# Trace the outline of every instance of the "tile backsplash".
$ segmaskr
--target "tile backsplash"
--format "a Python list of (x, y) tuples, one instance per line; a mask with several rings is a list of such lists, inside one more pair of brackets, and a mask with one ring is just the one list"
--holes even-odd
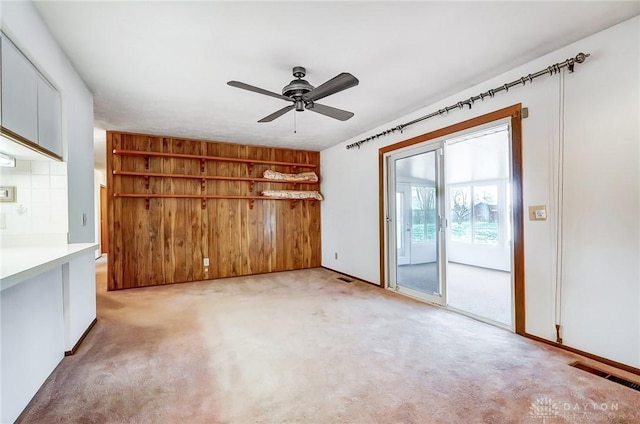
[(68, 203), (67, 164), (62, 162), (17, 160), (14, 168), (0, 167), (0, 186), (16, 186), (16, 197), (15, 202), (0, 202), (0, 235), (43, 234), (66, 234), (68, 230)]

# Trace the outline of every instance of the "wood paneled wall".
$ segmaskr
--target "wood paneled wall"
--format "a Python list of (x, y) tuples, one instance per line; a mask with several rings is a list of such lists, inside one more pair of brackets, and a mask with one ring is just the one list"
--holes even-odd
[[(195, 179), (149, 177), (147, 187), (144, 177), (113, 175), (112, 170), (243, 177), (248, 176), (248, 166), (243, 163), (207, 161), (201, 174), (201, 160), (174, 158), (114, 155), (113, 149), (149, 151), (316, 164), (315, 172), (319, 173), (320, 152), (293, 150), (114, 132), (108, 131), (107, 135), (108, 213), (110, 251), (108, 257), (108, 290), (113, 290), (315, 267), (321, 266), (320, 223), (320, 201), (299, 201), (292, 207), (291, 202), (282, 200), (255, 200), (252, 209), (248, 199), (208, 199), (203, 210), (200, 199), (150, 198), (148, 210), (144, 198), (114, 198), (113, 193), (201, 194), (201, 180)], [(206, 180), (204, 194), (250, 195), (250, 182)], [(265, 169), (272, 169), (281, 172), (293, 172), (290, 167), (255, 164), (250, 176), (261, 177)], [(292, 185), (256, 182), (253, 191), (254, 195), (266, 189), (295, 189)], [(295, 190), (319, 190), (319, 185), (296, 186)], [(208, 269), (203, 265), (203, 259), (208, 257), (210, 262)], [(297, 172), (310, 171), (300, 168)]]

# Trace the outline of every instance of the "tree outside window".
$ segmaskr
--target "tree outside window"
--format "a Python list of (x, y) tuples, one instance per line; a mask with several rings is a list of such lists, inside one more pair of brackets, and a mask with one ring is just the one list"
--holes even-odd
[(450, 188), (450, 236), (453, 241), (482, 244), (497, 245), (498, 241), (498, 187), (495, 183), (491, 185), (479, 185), (459, 186)]
[(436, 221), (437, 213), (436, 192), (435, 187), (423, 186), (412, 186), (411, 190), (412, 198), (412, 243), (423, 243), (429, 241), (434, 241), (436, 238)]
[(469, 186), (463, 187), (450, 188), (451, 228), (451, 239), (455, 241), (464, 242), (471, 242), (472, 229), (471, 226), (471, 197), (470, 192), (471, 190)]

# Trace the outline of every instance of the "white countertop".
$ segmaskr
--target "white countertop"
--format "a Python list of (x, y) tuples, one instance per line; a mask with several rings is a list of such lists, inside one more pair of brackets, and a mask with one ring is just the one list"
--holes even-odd
[(0, 251), (0, 291), (4, 290), (17, 284), (29, 278), (68, 262), (73, 258), (87, 253), (98, 248), (98, 243), (75, 243), (71, 244), (61, 244), (38, 246), (4, 247)]

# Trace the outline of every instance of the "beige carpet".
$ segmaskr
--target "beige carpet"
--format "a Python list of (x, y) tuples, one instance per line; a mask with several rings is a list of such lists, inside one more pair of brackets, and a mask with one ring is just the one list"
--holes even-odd
[(566, 365), (574, 356), (462, 316), (401, 297), (365, 283), (337, 281), (335, 272), (317, 269), (105, 293), (104, 261), (98, 263), (98, 323), (75, 355), (64, 359), (22, 415), (21, 423), (479, 423), (640, 423), (640, 393)]
[[(447, 262), (446, 290), (447, 302), (450, 307), (487, 319), (492, 320), (507, 327), (512, 327), (512, 310), (511, 273), (456, 263)], [(398, 266), (397, 273), (397, 279), (398, 285), (429, 294), (440, 292), (436, 263), (424, 263)]]
[(512, 327), (512, 286), (511, 273), (461, 264), (449, 262), (447, 266), (447, 297), (449, 306), (482, 317), (498, 322), (508, 327)]

